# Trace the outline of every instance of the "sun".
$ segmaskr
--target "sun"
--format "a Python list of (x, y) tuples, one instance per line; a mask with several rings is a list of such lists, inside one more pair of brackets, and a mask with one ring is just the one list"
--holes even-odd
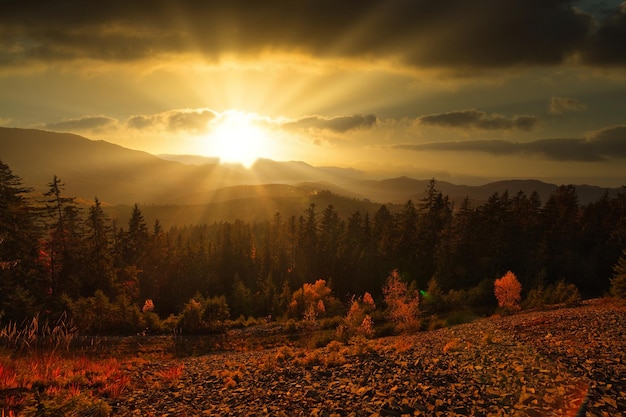
[(210, 123), (214, 126), (206, 138), (210, 154), (219, 158), (221, 163), (238, 163), (249, 169), (260, 157), (272, 158), (272, 141), (269, 130), (262, 126), (262, 119), (259, 115), (235, 110), (229, 110), (224, 112), (215, 120)]

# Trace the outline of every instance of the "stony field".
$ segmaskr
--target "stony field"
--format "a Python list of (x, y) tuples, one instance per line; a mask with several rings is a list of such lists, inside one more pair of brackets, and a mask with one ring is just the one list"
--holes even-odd
[(592, 300), (579, 307), (520, 313), (510, 317), (493, 317), (466, 324), (413, 335), (354, 341), (346, 345), (334, 341), (324, 348), (308, 349), (285, 346), (218, 352), (181, 359), (147, 361), (134, 369), (130, 390), (111, 403), (114, 415), (127, 416), (480, 416), (622, 416), (626, 411), (626, 307), (606, 300)]

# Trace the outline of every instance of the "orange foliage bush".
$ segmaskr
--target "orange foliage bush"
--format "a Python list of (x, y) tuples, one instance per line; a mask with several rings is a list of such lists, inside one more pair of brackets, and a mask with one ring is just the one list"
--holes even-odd
[(401, 280), (398, 270), (393, 270), (387, 280), (383, 288), (384, 300), (387, 305), (389, 318), (393, 321), (397, 323), (397, 326), (400, 331), (418, 331), (420, 324), (418, 317), (419, 309), (419, 296), (417, 292), (409, 290), (407, 284)]
[(500, 278), (495, 280), (494, 285), (494, 292), (500, 307), (512, 310), (517, 310), (520, 308), (519, 304), (521, 300), (521, 290), (522, 288), (520, 283), (513, 272), (509, 271)]
[(303, 317), (304, 315), (317, 317), (319, 315), (323, 315), (326, 311), (326, 306), (333, 301), (333, 297), (331, 295), (331, 289), (327, 285), (326, 281), (322, 279), (318, 279), (314, 284), (306, 283), (299, 289), (294, 292), (289, 307), (290, 312), (293, 317)]

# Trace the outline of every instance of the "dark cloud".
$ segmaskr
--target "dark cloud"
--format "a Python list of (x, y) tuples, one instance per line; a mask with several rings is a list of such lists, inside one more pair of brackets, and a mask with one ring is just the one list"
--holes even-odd
[[(526, 65), (562, 63), (565, 59), (578, 54), (587, 62), (595, 64), (624, 64), (626, 59), (624, 33), (626, 26), (623, 8), (613, 10), (609, 16), (600, 21), (574, 7), (576, 3), (569, 0), (346, 0), (277, 0), (260, 2), (256, 0), (207, 1), (201, 0), (156, 0), (149, 2), (118, 0), (92, 0), (87, 8), (84, 2), (76, 0), (9, 0), (0, 7), (0, 65), (15, 65), (38, 61), (64, 61), (83, 58), (100, 60), (127, 61), (180, 52), (199, 52), (212, 59), (223, 52), (257, 53), (263, 50), (299, 51), (322, 57), (394, 57), (409, 65), (421, 67), (486, 68)], [(352, 33), (359, 28), (359, 37)]]
[(166, 112), (148, 115), (136, 115), (131, 117), (126, 121), (126, 125), (131, 128), (140, 130), (151, 129), (165, 129), (171, 132), (180, 132), (178, 131), (197, 133), (203, 133), (208, 131), (210, 122), (217, 117), (213, 111), (205, 109), (199, 109), (197, 110), (171, 110)]
[(577, 99), (565, 97), (552, 97), (550, 103), (549, 110), (551, 114), (560, 115), (570, 112), (580, 112), (586, 110), (586, 105)]
[(587, 139), (589, 144), (597, 149), (604, 155), (616, 157), (626, 157), (626, 125), (618, 125), (596, 131), (591, 133)]
[(351, 130), (358, 129), (370, 128), (376, 124), (377, 120), (376, 115), (362, 115), (342, 116), (331, 118), (324, 118), (317, 116), (306, 117), (292, 122), (282, 124), (283, 128), (295, 130), (308, 130), (312, 129), (319, 130), (326, 130), (341, 133)]
[(598, 65), (626, 65), (626, 25), (626, 3), (623, 3), (608, 12), (608, 14), (591, 33), (586, 42), (585, 48), (583, 48), (582, 53), (583, 60), (587, 63)]
[(420, 124), (445, 127), (458, 128), (474, 128), (488, 130), (504, 130), (519, 129), (528, 131), (535, 127), (540, 121), (537, 117), (529, 115), (517, 115), (510, 118), (497, 114), (488, 115), (487, 113), (474, 109), (463, 110), (437, 114), (423, 116), (418, 119)]
[(112, 127), (116, 125), (117, 121), (112, 118), (104, 116), (85, 116), (80, 118), (63, 120), (63, 121), (45, 124), (43, 128), (55, 131), (76, 131), (97, 130)]
[(407, 144), (394, 146), (397, 149), (416, 151), (480, 152), (495, 155), (528, 154), (537, 154), (551, 160), (560, 161), (581, 161), (585, 162), (602, 161), (609, 159), (626, 159), (626, 126), (615, 126), (593, 132), (586, 139), (580, 138), (560, 138), (540, 139), (529, 142), (510, 142), (502, 140), (476, 140), (452, 142), (431, 143), (414, 145)]

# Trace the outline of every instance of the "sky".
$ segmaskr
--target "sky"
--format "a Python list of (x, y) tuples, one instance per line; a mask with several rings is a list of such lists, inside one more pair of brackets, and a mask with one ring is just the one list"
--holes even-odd
[(387, 177), (403, 175), (471, 184), (510, 178), (547, 180), (554, 182), (621, 187), (626, 181), (626, 2), (611, 0), (275, 0), (183, 1), (116, 0), (3, 0), (0, 4), (0, 126), (69, 132), (156, 154), (198, 154), (249, 165), (258, 157), (280, 160), (299, 160), (318, 166), (352, 167)]

